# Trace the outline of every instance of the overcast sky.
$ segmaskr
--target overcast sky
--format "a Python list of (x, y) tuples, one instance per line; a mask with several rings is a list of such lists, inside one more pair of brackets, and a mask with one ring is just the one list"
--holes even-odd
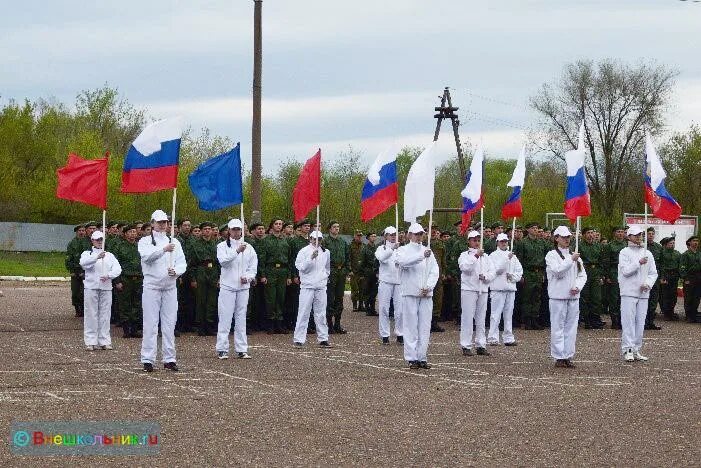
[[(431, 141), (435, 124), (433, 109), (444, 86), (450, 86), (462, 119), (461, 138), (483, 144), (489, 156), (515, 157), (535, 119), (527, 102), (543, 82), (555, 80), (566, 63), (582, 58), (616, 58), (631, 62), (649, 58), (679, 70), (673, 109), (668, 118), (669, 130), (682, 130), (701, 119), (701, 2), (672, 0), (503, 0), (499, 1), (437, 0), (264, 0), (263, 5), (263, 170), (272, 172), (279, 161), (292, 157), (303, 161), (319, 147), (328, 161), (350, 146), (369, 162), (391, 142), (424, 146)], [(51, 97), (71, 104), (79, 91), (109, 85), (117, 88), (133, 104), (147, 109), (154, 119), (182, 115), (195, 130), (204, 127), (241, 142), (246, 165), (250, 167), (253, 6), (252, 0), (190, 1), (127, 0), (92, 2), (55, 0), (3, 1), (0, 18), (0, 100)], [(441, 160), (455, 154), (450, 131), (439, 141)]]

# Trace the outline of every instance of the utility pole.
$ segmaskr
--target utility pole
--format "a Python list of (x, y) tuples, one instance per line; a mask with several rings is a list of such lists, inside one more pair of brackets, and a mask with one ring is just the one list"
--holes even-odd
[(261, 160), (261, 107), (262, 85), (262, 0), (254, 0), (254, 52), (253, 85), (252, 89), (253, 93), (252, 132), (252, 158), (251, 191), (252, 213), (251, 220), (254, 222), (261, 222), (262, 189), (261, 188), (262, 169)]
[[(434, 135), (434, 142), (438, 140), (442, 122), (446, 119), (451, 120), (456, 147), (460, 172), (462, 182), (465, 183), (466, 173), (465, 164), (459, 134), (459, 118), (456, 112), (460, 109), (457, 107), (453, 107), (449, 87), (445, 87), (441, 100), (441, 105), (433, 109), (438, 113), (433, 116), (437, 119)], [(460, 212), (463, 208), (434, 208), (433, 212)]]

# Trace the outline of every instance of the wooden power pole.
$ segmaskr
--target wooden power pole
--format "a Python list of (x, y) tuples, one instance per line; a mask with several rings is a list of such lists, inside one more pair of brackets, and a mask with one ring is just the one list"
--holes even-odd
[[(445, 87), (441, 100), (440, 106), (434, 108), (437, 113), (433, 117), (437, 119), (433, 142), (438, 140), (443, 120), (448, 119), (451, 121), (456, 147), (460, 172), (462, 184), (465, 182), (466, 174), (465, 164), (459, 134), (459, 118), (456, 112), (460, 109), (457, 107), (453, 107), (449, 87)], [(463, 208), (434, 208), (433, 212), (460, 212)]]
[(251, 190), (252, 215), (250, 219), (254, 222), (261, 222), (262, 189), (261, 184), (262, 173), (261, 156), (261, 107), (262, 85), (262, 0), (254, 0), (254, 53), (253, 84), (252, 88), (253, 96), (252, 125), (252, 159)]

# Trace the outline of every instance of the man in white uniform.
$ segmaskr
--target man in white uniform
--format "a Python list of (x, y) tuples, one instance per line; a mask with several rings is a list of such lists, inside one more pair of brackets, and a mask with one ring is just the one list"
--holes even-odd
[(396, 239), (397, 235), (397, 231), (395, 227), (389, 226), (384, 231), (384, 243), (375, 249), (375, 256), (379, 263), (379, 278), (378, 292), (379, 314), (379, 334), (383, 344), (388, 344), (390, 336), (390, 319), (389, 315), (390, 301), (393, 301), (394, 309), (395, 333), (398, 345), (403, 343), (401, 296), (399, 282), (399, 269), (397, 265), (397, 255), (399, 244)]
[(475, 325), (475, 343), (477, 355), (491, 355), (486, 349), (486, 342), (485, 323), (489, 284), (495, 275), (494, 267), (490, 259), (480, 248), (480, 232), (472, 230), (468, 234), (468, 250), (462, 252), (458, 259), (458, 265), (461, 272), (461, 307), (462, 311), (461, 318), (460, 340), (463, 356), (472, 356), (473, 321)]
[(156, 210), (151, 217), (151, 233), (139, 240), (138, 247), (144, 279), (142, 297), (143, 319), (143, 334), (141, 352), (141, 360), (145, 372), (153, 372), (157, 354), (157, 341), (159, 320), (162, 335), (161, 344), (164, 368), (171, 371), (177, 371), (174, 332), (178, 309), (176, 283), (177, 278), (186, 271), (186, 260), (180, 242), (167, 233), (168, 217), (162, 210)]
[(578, 253), (572, 253), (569, 248), (572, 234), (566, 226), (558, 226), (553, 233), (557, 245), (555, 249), (548, 252), (545, 258), (548, 283), (549, 306), (551, 325), (551, 354), (555, 361), (555, 367), (575, 368), (575, 366), (571, 361), (575, 353), (575, 347), (579, 317), (579, 303), (580, 293), (586, 282), (587, 278), (583, 263)]
[(306, 341), (310, 313), (313, 308), (318, 343), (320, 347), (327, 348), (331, 347), (328, 340), (328, 325), (326, 317), (327, 295), (327, 285), (331, 269), (329, 250), (323, 247), (321, 243), (322, 235), (321, 231), (315, 230), (309, 236), (309, 244), (299, 251), (295, 260), (295, 266), (299, 272), (300, 286), (299, 306), (293, 340), (296, 347), (302, 347)]
[(643, 356), (640, 352), (642, 346), (643, 336), (650, 292), (656, 281), (658, 275), (654, 258), (651, 252), (644, 248), (642, 241), (643, 230), (638, 226), (632, 226), (627, 230), (628, 246), (619, 252), (618, 278), (621, 300), (621, 324), (622, 328), (621, 347), (623, 358), (626, 362), (639, 361), (648, 361), (647, 357)]
[(228, 233), (225, 241), (220, 242), (217, 246), (217, 259), (221, 267), (219, 280), (220, 288), (218, 298), (218, 327), (216, 349), (219, 359), (229, 359), (229, 335), (233, 317), (234, 323), (234, 349), (239, 359), (249, 359), (246, 330), (246, 316), (249, 297), (249, 290), (251, 282), (255, 280), (257, 269), (257, 255), (253, 247), (242, 240), (243, 224), (239, 219), (233, 219), (228, 222)]
[(397, 257), (397, 263), (400, 270), (400, 284), (402, 299), (403, 330), (404, 342), (404, 356), (411, 369), (425, 368), (430, 370), (431, 366), (427, 361), (427, 351), (429, 343), (433, 304), (433, 290), (438, 280), (439, 274), (438, 264), (430, 249), (421, 244), (425, 231), (419, 223), (412, 223), (408, 231), (410, 238), (410, 243), (398, 248)]
[(85, 272), (84, 281), (84, 334), (85, 350), (90, 351), (100, 348), (106, 350), (112, 350), (110, 331), (110, 324), (112, 300), (112, 280), (121, 274), (121, 266), (112, 253), (103, 250), (104, 234), (100, 231), (94, 231), (91, 236), (92, 246), (90, 250), (82, 252), (79, 262)]
[(516, 256), (508, 250), (509, 239), (505, 233), (499, 233), (496, 238), (498, 248), (488, 256), (495, 268), (495, 277), (490, 284), (491, 312), (489, 333), (487, 339), (489, 345), (499, 345), (499, 323), (503, 316), (503, 331), (502, 338), (505, 346), (517, 346), (513, 331), (512, 320), (516, 289), (516, 284), (521, 280), (523, 273), (522, 265)]

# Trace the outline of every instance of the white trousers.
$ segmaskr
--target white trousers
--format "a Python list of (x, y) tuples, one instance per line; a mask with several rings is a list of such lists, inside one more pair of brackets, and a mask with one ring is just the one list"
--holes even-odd
[(406, 361), (427, 361), (427, 351), (429, 343), (433, 304), (433, 297), (402, 296), (403, 316), (404, 357)]
[(294, 342), (305, 343), (307, 332), (310, 313), (313, 309), (317, 338), (318, 342), (328, 341), (328, 326), (326, 318), (327, 294), (327, 288), (320, 289), (300, 288), (299, 304), (298, 313), (294, 334)]
[(481, 292), (461, 290), (461, 308), (462, 312), (461, 317), (460, 344), (462, 348), (472, 349), (473, 333), (473, 320), (475, 324), (474, 340), (476, 347), (480, 347), (484, 348), (486, 345), (486, 331), (485, 322), (488, 294), (487, 292)]
[(575, 353), (575, 347), (579, 317), (579, 299), (550, 299), (549, 304), (551, 327), (551, 356), (555, 359), (572, 359)]
[(645, 320), (648, 307), (648, 298), (638, 298), (625, 296), (621, 296), (621, 325), (622, 329), (621, 348), (623, 353), (632, 348), (634, 352), (640, 351), (642, 346)]
[(234, 320), (234, 350), (238, 353), (248, 351), (246, 328), (246, 316), (249, 297), (249, 289), (232, 290), (221, 288), (218, 297), (218, 328), (216, 344), (216, 352), (230, 352), (229, 334), (231, 329), (232, 319)]
[(390, 301), (393, 300), (394, 310), (395, 336), (403, 336), (402, 301), (399, 284), (388, 283), (380, 280), (378, 287), (379, 319), (379, 333), (380, 337), (390, 337), (390, 328), (391, 328), (389, 315)]
[(160, 320), (161, 330), (161, 343), (162, 359), (163, 363), (176, 362), (175, 340), (174, 332), (177, 315), (177, 288), (162, 290), (143, 288), (142, 297), (143, 319), (143, 334), (141, 352), (141, 362), (155, 364), (157, 352), (158, 325)]
[(502, 337), (503, 343), (511, 343), (515, 342), (512, 323), (515, 297), (515, 291), (490, 291), (491, 303), (491, 307), (490, 326), (487, 339), (488, 343), (499, 343), (499, 324), (502, 317), (504, 323)]
[(111, 345), (110, 329), (110, 325), (112, 298), (112, 290), (88, 289), (84, 289), (84, 341), (86, 346), (90, 345), (95, 346)]

